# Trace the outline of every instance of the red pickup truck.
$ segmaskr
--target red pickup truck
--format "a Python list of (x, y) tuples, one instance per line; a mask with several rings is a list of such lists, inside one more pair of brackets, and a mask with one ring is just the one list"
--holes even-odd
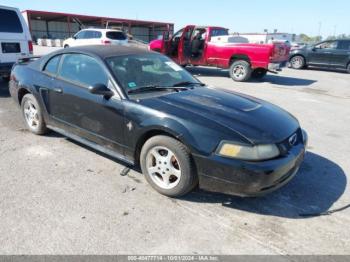
[(166, 54), (179, 64), (185, 66), (190, 64), (196, 66), (212, 66), (227, 69), (229, 69), (231, 78), (236, 81), (246, 81), (252, 77), (261, 78), (265, 76), (268, 71), (275, 73), (285, 66), (288, 60), (290, 47), (283, 43), (259, 44), (251, 44), (244, 40), (240, 37), (229, 35), (228, 29), (220, 27), (205, 27), (189, 25), (179, 31), (170, 38), (169, 33), (165, 33), (162, 40), (155, 40), (151, 42), (149, 48), (152, 50)]

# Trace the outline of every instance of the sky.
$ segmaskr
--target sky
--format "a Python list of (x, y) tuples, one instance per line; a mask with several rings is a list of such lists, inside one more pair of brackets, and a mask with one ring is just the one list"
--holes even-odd
[(320, 32), (323, 37), (342, 34), (350, 34), (350, 0), (334, 0), (330, 1), (320, 0), (294, 0), (290, 1), (264, 0), (196, 0), (176, 0), (170, 1), (150, 0), (146, 1), (136, 0), (119, 1), (107, 0), (92, 1), (86, 0), (0, 0), (0, 5), (15, 6), (21, 10), (30, 9), (35, 10), (52, 11), (100, 16), (158, 21), (175, 23), (175, 29), (179, 29), (188, 24), (205, 25), (215, 25), (227, 27), (233, 32), (248, 33), (261, 33), (265, 29), (272, 31), (276, 28), (279, 32), (296, 33), (304, 33), (315, 36)]

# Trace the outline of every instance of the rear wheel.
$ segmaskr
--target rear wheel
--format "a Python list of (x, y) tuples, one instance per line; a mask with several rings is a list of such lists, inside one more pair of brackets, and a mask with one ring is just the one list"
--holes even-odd
[(37, 101), (33, 95), (31, 94), (26, 94), (23, 98), (21, 104), (22, 113), (27, 127), (31, 132), (38, 135), (42, 135), (46, 133), (48, 131), (45, 123), (43, 118), (42, 111)]
[(257, 68), (259, 69), (255, 69), (252, 73), (252, 77), (256, 79), (261, 79), (265, 77), (267, 73), (267, 70), (262, 68)]
[(64, 48), (69, 48), (69, 45), (65, 44), (67, 45), (64, 45)]
[(252, 74), (252, 70), (250, 64), (246, 61), (242, 60), (238, 60), (238, 61), (233, 62), (231, 66), (230, 67), (230, 76), (234, 81), (241, 82), (248, 81), (250, 78)]
[(178, 197), (184, 195), (189, 192), (198, 184), (198, 180), (193, 163), (192, 163), (189, 151), (182, 143), (175, 139), (167, 136), (156, 136), (149, 139), (142, 148), (140, 156), (141, 169), (147, 181), (155, 190), (164, 195), (171, 197)]
[(290, 64), (293, 69), (301, 69), (305, 68), (306, 64), (305, 59), (303, 56), (297, 55), (293, 57), (290, 60)]

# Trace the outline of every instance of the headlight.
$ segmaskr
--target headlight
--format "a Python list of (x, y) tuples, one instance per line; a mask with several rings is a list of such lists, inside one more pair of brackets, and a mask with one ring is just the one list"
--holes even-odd
[(280, 152), (276, 145), (272, 144), (263, 145), (249, 146), (239, 145), (228, 142), (223, 142), (225, 143), (222, 143), (218, 150), (218, 154), (222, 156), (239, 159), (244, 160), (253, 160), (251, 161), (264, 160), (271, 159), (277, 157), (280, 153)]

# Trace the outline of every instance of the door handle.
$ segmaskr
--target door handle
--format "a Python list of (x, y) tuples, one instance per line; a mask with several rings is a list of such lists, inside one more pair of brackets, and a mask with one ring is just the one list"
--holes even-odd
[(53, 91), (57, 93), (63, 93), (63, 92), (62, 88), (53, 88)]

